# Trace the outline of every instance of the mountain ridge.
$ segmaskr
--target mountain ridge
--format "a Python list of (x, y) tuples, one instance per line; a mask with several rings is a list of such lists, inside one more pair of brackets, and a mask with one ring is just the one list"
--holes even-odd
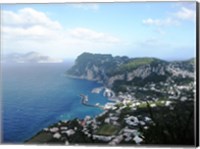
[(161, 81), (165, 81), (171, 77), (193, 78), (194, 74), (194, 63), (191, 61), (195, 58), (183, 61), (175, 61), (171, 62), (156, 58), (151, 57), (133, 58), (129, 58), (125, 56), (120, 57), (119, 55), (114, 57), (110, 54), (98, 54), (84, 53), (79, 55), (75, 61), (75, 65), (70, 68), (67, 72), (68, 75), (73, 76), (77, 78), (84, 79), (101, 83), (110, 88), (114, 88), (113, 87), (117, 81), (123, 81), (130, 82), (139, 79), (146, 82)]

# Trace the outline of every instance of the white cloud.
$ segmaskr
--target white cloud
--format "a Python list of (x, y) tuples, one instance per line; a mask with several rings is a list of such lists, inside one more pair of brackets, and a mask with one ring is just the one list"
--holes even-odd
[(182, 8), (178, 11), (170, 14), (172, 14), (171, 16), (164, 19), (154, 19), (150, 18), (142, 20), (142, 23), (146, 25), (164, 26), (177, 25), (181, 24), (180, 23), (180, 20), (194, 20), (195, 18), (195, 10), (191, 8), (184, 7), (180, 7)]
[(90, 52), (107, 53), (109, 49), (112, 49), (117, 46), (120, 41), (119, 39), (113, 36), (108, 33), (100, 32), (86, 28), (73, 28), (69, 29), (65, 28), (57, 21), (50, 19), (45, 13), (35, 10), (31, 8), (25, 8), (16, 12), (3, 10), (1, 17), (1, 27), (2, 31), (1, 34), (2, 38), (1, 39), (2, 49), (3, 53), (13, 53), (17, 52), (22, 53), (26, 53), (31, 51), (35, 51), (40, 53), (43, 55), (47, 55), (52, 57), (71, 58), (75, 58), (84, 51)]
[(184, 20), (185, 21), (189, 21), (193, 20), (194, 22), (195, 18), (195, 13), (194, 6), (192, 5), (188, 5), (188, 4), (186, 5), (190, 7), (184, 7), (181, 5), (179, 6), (178, 4), (179, 8), (181, 6), (177, 12), (168, 13), (171, 14), (167, 17), (162, 19), (157, 19), (149, 18), (142, 20), (142, 22), (144, 25), (153, 26), (155, 31), (161, 34), (165, 34), (165, 27), (174, 26), (178, 26), (182, 24)]
[(176, 26), (180, 25), (180, 22), (178, 20), (168, 17), (169, 18), (161, 19), (151, 19), (153, 18), (144, 19), (142, 22), (143, 24), (148, 26), (152, 26), (156, 29), (153, 30), (158, 33), (163, 35), (164, 33), (165, 35), (165, 31), (164, 28), (167, 27), (172, 26)]
[(99, 10), (99, 5), (97, 4), (73, 4), (72, 6), (75, 8), (86, 10), (91, 10), (95, 11)]
[(104, 33), (95, 31), (90, 29), (84, 28), (77, 28), (73, 29), (69, 31), (71, 33), (69, 34), (76, 38), (87, 40), (97, 41), (101, 42), (114, 43), (118, 43), (120, 40), (117, 38)]
[(24, 38), (32, 40), (35, 39), (41, 39), (39, 40), (46, 38), (51, 38), (54, 33), (54, 31), (43, 26), (35, 25), (37, 26), (32, 26), (28, 28), (12, 27), (6, 26), (2, 27), (2, 32), (3, 32), (5, 36), (3, 37), (12, 39), (16, 38), (16, 40)]
[(15, 13), (11, 11), (2, 10), (2, 15), (4, 19), (2, 19), (3, 26), (4, 25), (8, 26), (21, 27), (26, 28), (31, 27), (36, 25), (40, 25), (53, 29), (61, 29), (61, 25), (56, 21), (54, 21), (48, 18), (46, 14), (42, 12), (37, 11), (31, 8), (25, 8), (20, 10)]
[(177, 25), (180, 23), (178, 21), (171, 18), (161, 19), (155, 19), (149, 18), (142, 21), (142, 23), (146, 25), (150, 25), (161, 26), (168, 26), (173, 25)]
[(142, 21), (144, 23), (142, 24), (151, 25), (160, 25), (160, 20), (156, 19), (158, 20), (156, 20), (149, 18), (147, 19), (146, 19)]
[(195, 10), (184, 7), (180, 7), (182, 8), (177, 12), (173, 14), (178, 18), (182, 20), (195, 20)]

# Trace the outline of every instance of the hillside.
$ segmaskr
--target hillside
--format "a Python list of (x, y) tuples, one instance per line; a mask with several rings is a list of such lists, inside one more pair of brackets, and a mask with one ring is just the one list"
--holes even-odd
[(103, 145), (144, 145), (158, 145), (162, 146), (181, 145), (185, 145), (190, 146), (194, 145), (194, 117), (193, 102), (189, 101), (179, 102), (181, 101), (174, 102), (164, 101), (156, 103), (156, 106), (151, 106), (155, 103), (151, 102), (146, 102), (141, 103), (137, 102), (135, 103), (130, 101), (126, 103), (117, 103), (113, 105), (110, 109), (105, 111), (101, 114), (93, 118), (87, 116), (83, 119), (76, 119), (65, 121), (61, 121), (46, 128), (42, 130), (30, 139), (25, 142), (28, 144), (57, 144), (74, 145), (79, 144), (90, 145), (94, 144)]
[(169, 62), (159, 59), (146, 57), (142, 58), (138, 58), (118, 57), (120, 56), (114, 57), (111, 55), (85, 53), (83, 53), (77, 58), (74, 66), (67, 71), (67, 74), (73, 77), (95, 81), (102, 83), (105, 86), (114, 90), (117, 94), (120, 92), (125, 92), (129, 91), (130, 92), (134, 91), (133, 86), (142, 87), (149, 84), (156, 83), (154, 84), (162, 83), (166, 83), (170, 84), (174, 82), (184, 85), (194, 80), (194, 62), (192, 62), (192, 59), (185, 61), (177, 61)]

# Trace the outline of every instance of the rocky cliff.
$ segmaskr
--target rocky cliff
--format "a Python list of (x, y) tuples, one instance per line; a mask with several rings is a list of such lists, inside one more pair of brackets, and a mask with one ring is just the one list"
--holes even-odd
[(132, 82), (144, 82), (142, 83), (152, 82), (165, 81), (171, 77), (188, 78), (194, 78), (194, 63), (192, 59), (187, 61), (178, 61), (170, 62), (155, 58), (151, 58), (147, 57), (143, 58), (129, 58), (125, 56), (123, 57), (113, 57), (112, 55), (100, 54), (82, 53), (76, 60), (74, 66), (67, 71), (68, 75), (78, 78), (96, 81), (102, 83), (106, 86), (112, 88), (118, 82), (128, 84)]

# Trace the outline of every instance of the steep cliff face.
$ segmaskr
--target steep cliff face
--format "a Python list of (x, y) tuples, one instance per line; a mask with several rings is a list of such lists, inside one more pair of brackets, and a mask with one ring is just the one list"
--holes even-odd
[(154, 66), (151, 64), (145, 64), (147, 65), (143, 65), (139, 66), (136, 68), (132, 70), (127, 71), (123, 71), (125, 72), (117, 75), (114, 75), (110, 77), (109, 78), (107, 82), (108, 86), (112, 86), (115, 81), (119, 81), (120, 80), (129, 82), (135, 79), (136, 78), (141, 78), (143, 80), (148, 78), (154, 74), (159, 76), (163, 76), (167, 75), (167, 72), (165, 70), (166, 66), (164, 65)]
[(94, 54), (88, 53), (84, 53), (79, 56), (78, 57), (75, 62), (75, 65), (67, 71), (68, 76), (69, 75), (83, 79), (91, 80), (100, 82), (106, 84), (109, 78), (111, 73), (115, 71), (115, 69), (121, 65), (122, 64), (128, 61), (128, 58), (126, 57), (113, 57), (110, 55)]
[(194, 64), (191, 60), (187, 61), (169, 62), (154, 58), (139, 58), (117, 57), (112, 57), (112, 55), (95, 54), (87, 53), (83, 53), (77, 58), (74, 66), (67, 71), (67, 74), (78, 78), (96, 81), (102, 83), (107, 86), (112, 88), (116, 81), (120, 81), (127, 82), (131, 82), (138, 79), (145, 82), (164, 81), (170, 77), (180, 77), (184, 78), (187, 77), (191, 78), (194, 77)]

